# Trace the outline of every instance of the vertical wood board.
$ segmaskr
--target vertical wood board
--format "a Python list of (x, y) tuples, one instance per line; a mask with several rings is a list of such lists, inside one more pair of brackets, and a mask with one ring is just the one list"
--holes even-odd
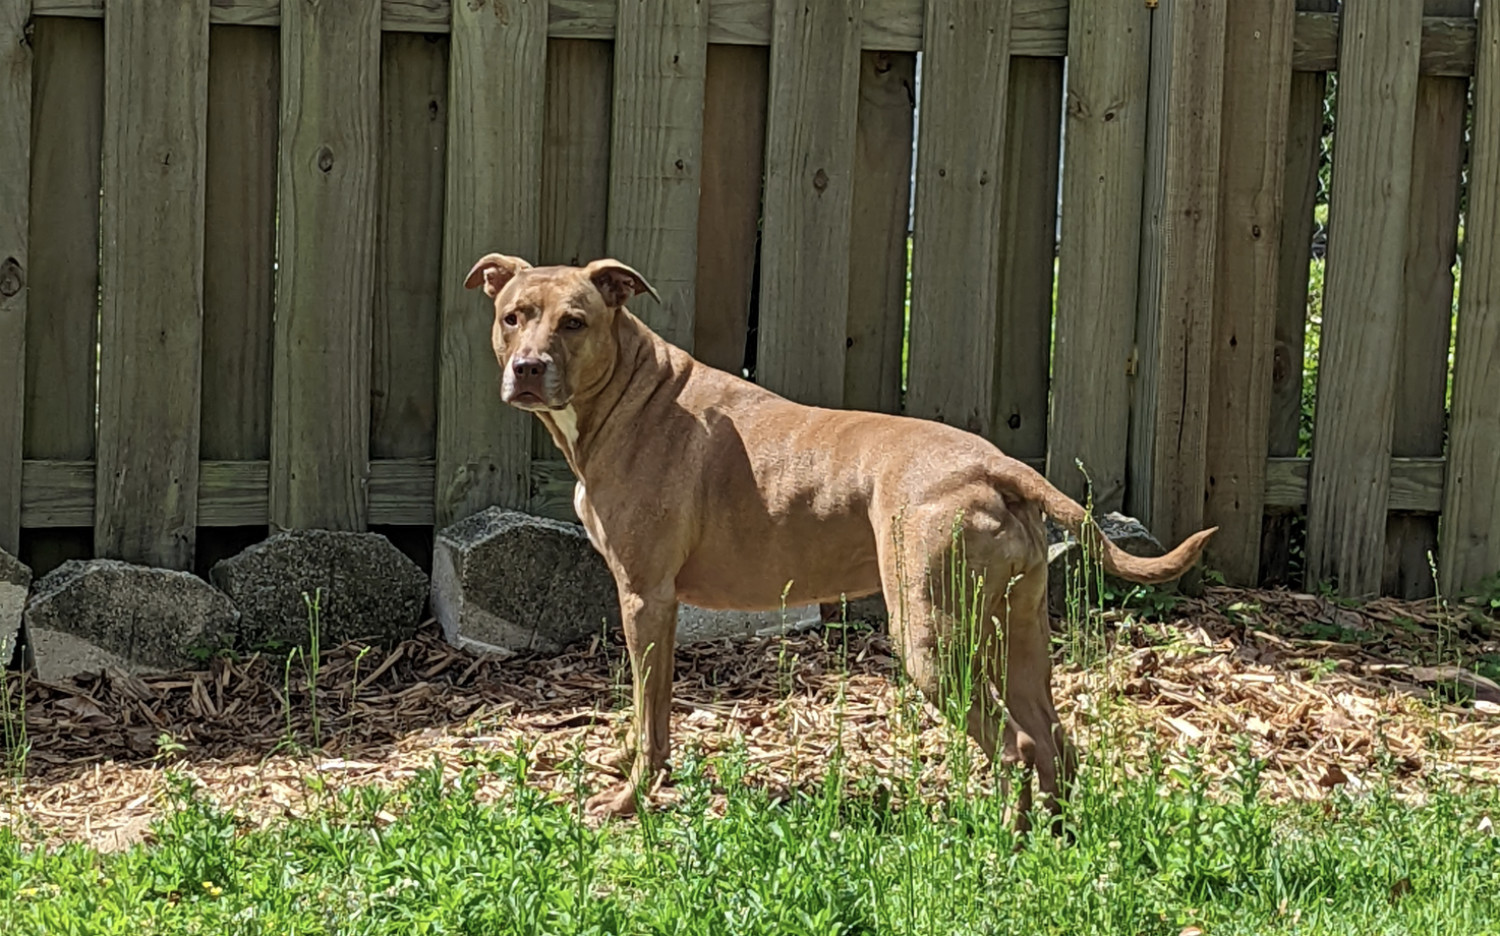
[(446, 38), (409, 33), (386, 33), (382, 36), (380, 181), (375, 302), (373, 307), (370, 457), (375, 458), (430, 458), (436, 451), (438, 326), (441, 291), (445, 145), (447, 128), (448, 44)]
[[(32, 46), (35, 58), (32, 101), (28, 308), (25, 343), (26, 359), (23, 453), (26, 458), (83, 460), (93, 458), (95, 446), (95, 372), (98, 308), (99, 200), (103, 114), (103, 24), (99, 20), (46, 18), (33, 23)], [(30, 530), (22, 540), (22, 557), (39, 576), (66, 559), (92, 556), (94, 534), (91, 528)]]
[[(32, 83), (32, 53), (26, 37), (30, 0), (0, 0), (0, 112), (9, 115), (7, 132), (0, 140), (0, 165), (13, 167), (0, 175), (0, 548), (16, 556), (20, 550), (20, 501), (25, 398), (28, 249)], [(0, 666), (9, 663), (0, 651)]]
[(1500, 570), (1500, 407), (1500, 301), (1500, 2), (1481, 2), (1474, 85), (1474, 105), (1463, 265), (1443, 517), (1440, 533), (1441, 576), (1445, 594), (1454, 595)]
[(1225, 54), (1220, 152), (1220, 195), (1209, 400), (1203, 524), (1221, 527), (1211, 544), (1209, 562), (1233, 584), (1254, 587), (1258, 580), (1279, 287), (1280, 239), (1295, 0), (1243, 0), (1228, 7), (1224, 43)]
[(746, 359), (747, 331), (754, 288), (755, 250), (761, 215), (769, 72), (769, 47), (713, 44), (708, 48), (704, 100), (702, 167), (698, 236), (693, 349), (698, 360), (739, 376)]
[(661, 297), (660, 304), (641, 296), (634, 311), (666, 340), (693, 351), (703, 114), (708, 28), (708, 3), (703, 0), (658, 0), (652, 3), (626, 3), (619, 6), (615, 43), (614, 109), (612, 114), (607, 254), (641, 272)]
[[(270, 456), (271, 364), (274, 331), (276, 182), (278, 167), (280, 41), (276, 30), (249, 26), (210, 25), (204, 237), (204, 296), (199, 457), (203, 460), (266, 460)], [(265, 536), (265, 524), (232, 528), (204, 526), (200, 510), (194, 569), (205, 575), (218, 560), (233, 555)]]
[[(1404, 274), (1405, 287), (1392, 441), (1392, 457), (1441, 457), (1446, 427), (1446, 398), (1460, 197), (1464, 164), (1469, 79), (1424, 74), (1418, 79), (1411, 189)], [(1429, 563), (1429, 553), (1436, 555), (1438, 526), (1437, 516), (1394, 512), (1388, 516), (1382, 593), (1414, 599), (1432, 597), (1436, 585)], [(1474, 14), (1474, 0), (1426, 0), (1423, 13), (1428, 16), (1462, 17)]]
[(1151, 14), (1144, 5), (1103, 0), (1072, 0), (1070, 7), (1058, 274), (1046, 472), (1050, 482), (1082, 502), (1088, 485), (1075, 465), (1081, 461), (1091, 480), (1093, 502), (1104, 511), (1123, 507), (1128, 456), (1129, 411), (1142, 224)]
[(991, 439), (1007, 454), (1017, 458), (1045, 458), (1047, 451), (1047, 422), (1058, 211), (1059, 157), (1063, 85), (1063, 60), (1020, 56), (1012, 57), (1004, 164), (1005, 182), (1002, 200), (1000, 283), (994, 374), (994, 398)]
[(505, 5), (461, 4), (454, 7), (450, 51), (440, 338), (436, 491), (436, 517), (442, 527), (489, 506), (525, 507), (529, 499), (532, 416), (505, 405), (498, 396), (499, 372), (491, 344), (492, 305), (482, 291), (463, 289), (465, 275), (479, 257), (494, 251), (536, 262), (541, 224), (542, 151), (546, 100), (547, 6), (544, 0), (523, 0)]
[(921, 108), (917, 143), (907, 415), (936, 419), (985, 436), (991, 432), (995, 314), (998, 304), (1005, 117), (1009, 71), (1011, 0), (929, 0), (925, 12)]
[(855, 153), (855, 172), (851, 218), (848, 300), (843, 405), (848, 408), (893, 413), (901, 411), (902, 347), (904, 338), (915, 97), (915, 53), (865, 51), (862, 55)]
[(758, 326), (757, 380), (766, 388), (801, 403), (835, 408), (843, 403), (849, 291), (850, 234), (855, 162), (855, 137), (859, 98), (860, 52), (859, 45), (863, 0), (828, 0), (814, 5), (798, 0), (773, 0), (773, 9)]
[(281, 134), (279, 172), (278, 282), (273, 379), (270, 486), (271, 520), (277, 527), (363, 530), (367, 522), (371, 306), (374, 299), (380, 49), (379, 0), (286, 0), (281, 7)]
[(200, 457), (207, 460), (262, 460), (268, 458), (275, 281), (275, 229), (279, 94), (279, 38), (274, 30), (258, 27), (210, 26), (205, 214), (203, 363)]
[(1139, 365), (1131, 416), (1131, 508), (1164, 543), (1174, 543), (1203, 527), (1206, 462), (1219, 186), (1220, 124), (1223, 84), (1225, 7), (1213, 0), (1169, 0), (1152, 13), (1151, 102), (1158, 115), (1149, 134), (1142, 253), (1142, 293), (1135, 336)]
[(1307, 584), (1333, 583), (1348, 596), (1370, 596), (1380, 589), (1384, 562), (1393, 412), (1403, 299), (1402, 265), (1405, 258), (1421, 25), (1421, 5), (1370, 0), (1345, 0), (1342, 9), (1339, 97), (1330, 206), (1330, 234), (1317, 391), (1316, 423), (1308, 495)]
[(208, 1), (143, 0), (108, 7), (105, 19), (105, 101), (102, 158), (99, 420), (96, 472), (95, 549), (102, 556), (166, 568), (191, 569), (195, 549), (199, 450), (209, 23)]
[[(608, 193), (613, 50), (609, 42), (580, 39), (553, 39), (548, 41), (544, 142), (543, 147), (539, 258), (541, 264), (583, 265), (604, 255)], [(533, 459), (563, 459), (561, 453), (540, 419), (530, 418)], [(573, 517), (570, 499), (567, 505), (568, 516)]]

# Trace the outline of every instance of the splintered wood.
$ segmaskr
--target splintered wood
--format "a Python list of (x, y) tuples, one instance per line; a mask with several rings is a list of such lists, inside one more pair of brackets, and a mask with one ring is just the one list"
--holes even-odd
[[(31, 680), (24, 687), (24, 715), (31, 748), (24, 779), (0, 786), (0, 821), (31, 842), (78, 841), (115, 849), (143, 839), (169, 801), (168, 773), (184, 776), (251, 825), (328, 807), (332, 792), (357, 785), (397, 786), (439, 761), (451, 774), (467, 764), (525, 751), (528, 782), (573, 804), (579, 792), (613, 782), (627, 718), (629, 677), (620, 645), (600, 641), (558, 657), (479, 658), (447, 646), (431, 624), (417, 637), (386, 650), (349, 644), (326, 653), (316, 670), (316, 707), (303, 660), (269, 656), (213, 661), (207, 670), (151, 677), (108, 672), (61, 685)], [(1459, 784), (1500, 780), (1500, 686), (1454, 661), (1500, 661), (1491, 621), (1465, 605), (1443, 614), (1433, 603), (1383, 599), (1353, 610), (1307, 594), (1211, 589), (1202, 601), (1181, 601), (1163, 625), (1105, 620), (1112, 647), (1100, 662), (1086, 668), (1059, 661), (1054, 688), (1060, 711), (1090, 770), (1144, 773), (1153, 751), (1163, 751), (1170, 768), (1194, 759), (1217, 789), (1237, 772), (1242, 748), (1264, 763), (1263, 796), (1317, 800), (1339, 785), (1356, 792), (1387, 781), (1400, 793), (1418, 796), (1435, 782)], [(696, 645), (678, 649), (673, 763), (704, 757), (709, 776), (717, 776), (719, 755), (743, 756), (747, 783), (779, 797), (819, 787), (834, 763), (854, 796), (870, 782), (933, 797), (989, 787), (982, 756), (966, 743), (973, 768), (961, 771), (949, 727), (899, 679), (890, 640), (879, 632), (831, 629), (823, 633)], [(515, 778), (504, 770), (485, 773), (481, 796), (498, 796)], [(12, 712), (23, 711), (15, 678), (8, 687)]]

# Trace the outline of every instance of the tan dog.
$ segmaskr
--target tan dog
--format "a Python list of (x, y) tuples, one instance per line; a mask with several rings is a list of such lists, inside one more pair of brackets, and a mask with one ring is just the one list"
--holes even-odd
[[(677, 602), (713, 609), (770, 610), (883, 592), (905, 669), (926, 699), (939, 705), (956, 666), (967, 666), (981, 687), (969, 708), (966, 729), (991, 759), (1033, 770), (1049, 808), (1072, 776), (1074, 758), (1062, 734), (1051, 696), (1044, 512), (1094, 542), (1109, 573), (1140, 583), (1176, 579), (1194, 564), (1212, 530), (1200, 531), (1163, 558), (1143, 559), (1126, 554), (1101, 537), (1083, 509), (1030, 468), (978, 436), (930, 420), (802, 406), (700, 362), (663, 340), (624, 307), (629, 298), (654, 290), (638, 272), (614, 260), (597, 260), (584, 267), (533, 267), (522, 259), (490, 253), (475, 264), (464, 285), (482, 285), (494, 304), (493, 348), (502, 370), (501, 399), (540, 417), (577, 478), (573, 506), (616, 579), (634, 684), (633, 761), (625, 784), (594, 797), (588, 806), (629, 815), (668, 761)], [(953, 563), (959, 559), (984, 578), (983, 614), (963, 614), (961, 595), (949, 594)], [(1020, 792), (1020, 825), (1030, 802), (1029, 778)], [(991, 685), (1004, 702), (1003, 715), (988, 691)], [(961, 626), (978, 617), (979, 633)], [(961, 643), (980, 652), (955, 652)]]

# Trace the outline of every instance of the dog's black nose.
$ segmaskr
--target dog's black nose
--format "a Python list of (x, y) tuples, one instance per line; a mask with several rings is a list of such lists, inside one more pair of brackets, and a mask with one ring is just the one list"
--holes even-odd
[(520, 378), (540, 378), (545, 374), (548, 364), (547, 360), (537, 357), (516, 357), (512, 363), (512, 368), (515, 375)]

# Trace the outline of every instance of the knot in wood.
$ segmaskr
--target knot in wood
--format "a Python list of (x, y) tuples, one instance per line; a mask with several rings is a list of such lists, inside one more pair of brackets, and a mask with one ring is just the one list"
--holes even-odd
[(24, 278), (22, 269), (18, 260), (13, 257), (7, 257), (0, 265), (0, 297), (10, 298), (16, 295), (24, 285)]
[(829, 183), (829, 179), (824, 169), (819, 168), (814, 175), (813, 180), (813, 186), (819, 192), (825, 191)]
[(334, 164), (334, 157), (330, 148), (326, 146), (321, 146), (317, 152), (316, 159), (316, 163), (319, 170), (325, 173), (330, 172)]

